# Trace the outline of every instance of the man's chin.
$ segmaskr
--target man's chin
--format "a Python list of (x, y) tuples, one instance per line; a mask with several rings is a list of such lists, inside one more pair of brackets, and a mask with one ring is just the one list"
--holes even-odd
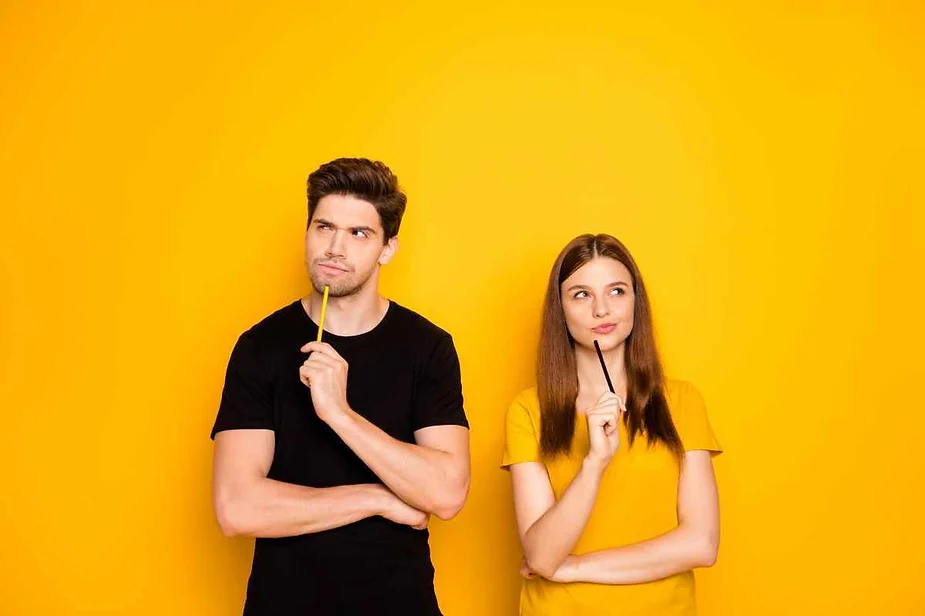
[(312, 277), (311, 281), (314, 291), (320, 294), (324, 292), (325, 285), (329, 287), (329, 297), (338, 298), (352, 295), (358, 292), (362, 286), (349, 281), (331, 281), (327, 282), (318, 278)]

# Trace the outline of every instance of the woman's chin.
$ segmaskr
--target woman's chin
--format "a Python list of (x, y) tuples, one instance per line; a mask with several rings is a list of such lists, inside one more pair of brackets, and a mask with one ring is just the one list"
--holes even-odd
[(583, 341), (579, 341), (580, 345), (593, 351), (595, 350), (594, 343), (597, 340), (602, 352), (607, 352), (612, 351), (620, 347), (623, 343), (626, 340), (615, 333), (604, 335), (596, 335)]

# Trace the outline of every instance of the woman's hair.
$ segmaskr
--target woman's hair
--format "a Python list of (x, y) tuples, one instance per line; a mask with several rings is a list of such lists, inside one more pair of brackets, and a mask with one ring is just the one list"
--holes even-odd
[(541, 452), (544, 457), (551, 458), (569, 451), (574, 434), (576, 418), (576, 400), (579, 388), (573, 340), (568, 331), (562, 303), (561, 284), (579, 268), (595, 258), (612, 258), (625, 266), (631, 274), (634, 293), (634, 326), (625, 342), (625, 368), (627, 380), (626, 422), (630, 446), (638, 435), (643, 434), (651, 445), (661, 442), (681, 460), (683, 449), (680, 438), (672, 420), (664, 390), (664, 377), (657, 350), (649, 301), (639, 269), (626, 247), (614, 237), (606, 234), (586, 234), (575, 238), (561, 251), (552, 268), (544, 302), (537, 366), (537, 382), (541, 416)]

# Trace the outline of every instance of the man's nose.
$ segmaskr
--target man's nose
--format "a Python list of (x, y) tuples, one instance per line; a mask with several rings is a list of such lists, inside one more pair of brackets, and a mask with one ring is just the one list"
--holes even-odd
[(326, 256), (331, 257), (338, 257), (342, 258), (345, 257), (345, 243), (344, 231), (337, 230), (332, 236), (326, 251)]

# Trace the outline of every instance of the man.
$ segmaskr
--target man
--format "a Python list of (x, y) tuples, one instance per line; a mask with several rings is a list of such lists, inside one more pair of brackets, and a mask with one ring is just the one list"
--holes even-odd
[[(379, 269), (392, 259), (398, 247), (397, 235), (407, 199), (393, 173), (384, 164), (364, 159), (338, 159), (321, 166), (308, 178), (308, 223), (305, 239), (306, 262), (314, 292), (267, 317), (240, 337), (229, 360), (221, 403), (214, 427), (214, 507), (222, 530), (227, 534), (257, 537), (244, 615), (373, 614), (439, 615), (426, 529), (430, 514), (449, 520), (462, 508), (469, 486), (469, 438), (461, 388), (459, 363), (451, 336), (419, 315), (378, 294)], [(330, 288), (322, 342), (316, 342), (324, 287)]]

